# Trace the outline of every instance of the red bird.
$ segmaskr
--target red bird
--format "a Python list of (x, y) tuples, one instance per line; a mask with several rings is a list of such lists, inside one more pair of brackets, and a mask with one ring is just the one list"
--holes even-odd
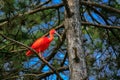
[[(36, 49), (36, 52), (38, 52), (40, 57), (41, 57), (41, 53), (45, 51), (49, 46), (49, 44), (53, 41), (55, 32), (59, 37), (60, 35), (54, 30), (56, 29), (52, 29), (52, 31), (51, 29), (49, 33), (50, 37), (46, 37), (44, 36), (40, 38), (39, 38), (32, 44), (31, 49), (32, 47), (35, 51)], [(29, 49), (26, 53), (26, 56), (30, 56), (35, 53), (30, 50)]]

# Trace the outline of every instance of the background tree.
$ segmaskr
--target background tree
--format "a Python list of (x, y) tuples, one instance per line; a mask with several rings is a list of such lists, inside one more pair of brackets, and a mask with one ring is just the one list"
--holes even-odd
[[(90, 80), (111, 80), (109, 79), (120, 80), (120, 74), (120, 37), (120, 1), (118, 0), (88, 0), (84, 1), (84, 0), (79, 1), (69, 0), (70, 1), (65, 0), (61, 1), (62, 0), (0, 0), (0, 71), (1, 71), (0, 75), (0, 79), (7, 80), (20, 79), (31, 80), (36, 79), (34, 80), (39, 80), (44, 79), (49, 80), (53, 79), (56, 80), (60, 77), (55, 74), (56, 70), (63, 79), (66, 80), (72, 79), (72, 76), (68, 74), (75, 73), (71, 71), (73, 67), (67, 67), (71, 65), (70, 57), (77, 51), (77, 54), (80, 60), (85, 58), (87, 70), (87, 78)], [(24, 46), (30, 46), (34, 40), (46, 34), (51, 28), (55, 28), (62, 36), (62, 41), (59, 40), (57, 36), (51, 44), (48, 50), (44, 51), (44, 57), (55, 70), (53, 70), (38, 58), (36, 54), (30, 57), (26, 57), (25, 54), (28, 48)], [(76, 35), (80, 33), (77, 38), (79, 39), (80, 45), (75, 43), (75, 44), (80, 46), (80, 48), (73, 48), (71, 53), (69, 44), (76, 38), (72, 34)], [(70, 21), (74, 16), (74, 22), (76, 26), (70, 25)], [(76, 31), (70, 31), (72, 35), (68, 34), (70, 29), (68, 28), (72, 28), (72, 30), (78, 30)], [(68, 35), (72, 36), (73, 39), (69, 39)], [(69, 4), (71, 1), (75, 1), (73, 3)], [(71, 15), (69, 17), (69, 9), (70, 11)], [(70, 6), (70, 5), (78, 4), (74, 6)], [(83, 76), (79, 76), (80, 80)], [(66, 9), (66, 16), (64, 14)], [(83, 64), (79, 66), (84, 67)], [(74, 13), (71, 13), (72, 9)], [(77, 24), (75, 21), (77, 18)], [(75, 61), (73, 64), (77, 64)], [(81, 22), (78, 22), (78, 18), (79, 20)], [(78, 74), (74, 74), (77, 76)], [(78, 11), (73, 10), (75, 9)], [(69, 62), (68, 60), (69, 57)], [(86, 78), (86, 73), (85, 76)]]

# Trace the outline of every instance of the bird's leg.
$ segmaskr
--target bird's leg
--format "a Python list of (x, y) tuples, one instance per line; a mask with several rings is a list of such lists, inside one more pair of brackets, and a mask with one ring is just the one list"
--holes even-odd
[(38, 56), (42, 58), (41, 51), (40, 53), (39, 51)]
[(39, 52), (38, 55), (39, 57), (44, 59), (41, 52)]
[(41, 51), (40, 53), (39, 51), (38, 56), (44, 60), (45, 60), (44, 57), (43, 58)]

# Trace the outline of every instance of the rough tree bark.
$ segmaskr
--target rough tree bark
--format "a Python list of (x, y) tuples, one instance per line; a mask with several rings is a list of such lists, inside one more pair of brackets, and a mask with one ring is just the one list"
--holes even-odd
[(82, 41), (82, 37), (81, 24), (79, 8), (80, 8), (79, 0), (63, 0), (65, 7), (66, 11), (65, 16), (65, 24), (64, 22), (66, 33), (67, 43), (68, 47), (67, 45), (68, 49), (67, 47), (68, 52), (69, 62), (70, 78), (70, 80), (83, 80), (87, 78), (87, 73), (86, 64), (83, 51)]

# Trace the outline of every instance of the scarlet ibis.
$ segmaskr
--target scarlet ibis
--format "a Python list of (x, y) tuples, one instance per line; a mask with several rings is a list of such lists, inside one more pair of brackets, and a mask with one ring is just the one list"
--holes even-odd
[[(31, 47), (32, 48), (35, 50), (36, 50), (36, 51), (41, 58), (41, 53), (45, 51), (49, 46), (51, 42), (52, 42), (54, 38), (54, 34), (57, 34), (60, 38), (60, 36), (56, 31), (55, 29), (51, 29), (49, 33), (50, 36), (48, 37), (42, 36), (44, 37), (39, 38), (34, 42), (33, 43)], [(35, 53), (30, 50), (29, 49), (26, 53), (26, 56), (30, 56)]]

